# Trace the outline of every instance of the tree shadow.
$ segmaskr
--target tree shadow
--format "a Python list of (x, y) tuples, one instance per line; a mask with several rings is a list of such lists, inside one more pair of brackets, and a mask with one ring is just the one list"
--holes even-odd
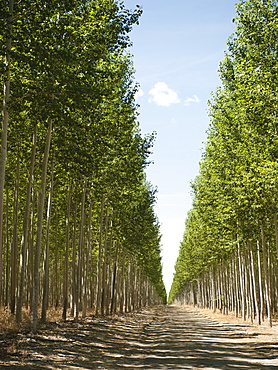
[(69, 322), (58, 325), (54, 328), (42, 331), (35, 337), (25, 335), (17, 339), (18, 355), (10, 356), (0, 363), (0, 369), (39, 369), (142, 369), (227, 369), (266, 370), (277, 369), (277, 361), (274, 356), (268, 356), (268, 347), (263, 346), (258, 354), (256, 349), (245, 343), (250, 337), (242, 329), (240, 325), (223, 327), (214, 320), (187, 312), (177, 307), (167, 307), (143, 311), (139, 313), (110, 318), (93, 318), (80, 323)]

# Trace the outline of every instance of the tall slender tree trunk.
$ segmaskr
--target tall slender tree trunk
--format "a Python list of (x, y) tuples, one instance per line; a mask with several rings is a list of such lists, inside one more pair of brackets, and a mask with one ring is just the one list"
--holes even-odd
[(52, 120), (50, 117), (48, 120), (48, 127), (46, 141), (43, 163), (42, 170), (41, 187), (39, 192), (38, 207), (38, 211), (37, 230), (35, 251), (34, 262), (33, 285), (33, 298), (31, 318), (31, 329), (33, 334), (37, 333), (38, 317), (38, 312), (40, 283), (40, 266), (41, 248), (42, 236), (43, 222), (43, 218), (45, 198), (46, 186), (47, 170), (49, 155), (51, 139), (52, 125)]
[(42, 306), (42, 312), (41, 314), (42, 322), (46, 322), (46, 315), (48, 303), (49, 289), (49, 240), (50, 230), (51, 214), (52, 202), (53, 190), (54, 162), (52, 162), (51, 175), (50, 187), (48, 199), (47, 213), (46, 230), (45, 243), (44, 264), (43, 283)]
[(25, 308), (30, 308), (32, 307), (33, 299), (33, 285), (34, 277), (33, 279), (34, 263), (34, 251), (35, 247), (36, 229), (35, 230), (36, 222), (36, 202), (35, 200), (36, 196), (34, 192), (32, 192), (32, 198), (31, 202), (32, 206), (32, 211), (30, 219), (31, 219), (30, 224), (29, 243), (28, 241), (29, 246), (28, 251), (28, 270), (27, 268), (28, 276), (28, 284), (29, 302), (29, 306)]
[[(113, 222), (111, 219), (110, 226), (109, 246), (109, 250), (107, 254), (108, 258), (107, 259), (107, 271), (106, 298), (106, 309), (105, 314), (107, 315), (109, 314), (111, 309), (112, 291), (113, 270), (113, 266), (112, 262), (113, 260), (112, 256), (114, 247), (113, 236), (113, 229), (112, 224), (113, 226)], [(113, 218), (113, 215), (110, 217)]]
[(91, 238), (92, 232), (91, 228), (92, 214), (92, 200), (90, 200), (89, 210), (88, 217), (88, 225), (87, 242), (86, 244), (84, 240), (84, 246), (87, 244), (86, 250), (84, 252), (84, 260), (83, 264), (84, 268), (83, 279), (84, 277), (83, 297), (82, 314), (82, 318), (86, 318), (86, 312), (88, 304), (88, 300), (89, 282), (90, 281), (89, 272), (90, 270), (89, 265), (91, 261), (90, 257), (91, 255)]
[(211, 268), (210, 274), (211, 278), (212, 292), (212, 307), (214, 314), (216, 311), (216, 291), (215, 274), (215, 269), (214, 264)]
[(84, 250), (83, 251), (84, 245), (84, 226), (85, 214), (85, 210), (86, 190), (87, 182), (85, 179), (84, 183), (82, 197), (81, 209), (80, 222), (79, 238), (78, 249), (77, 273), (77, 279), (76, 277), (77, 285), (75, 301), (75, 312), (74, 317), (75, 321), (78, 321), (80, 296), (82, 293), (82, 284), (81, 286), (82, 280), (82, 273), (83, 269), (82, 262)]
[(8, 22), (7, 31), (6, 50), (5, 61), (5, 71), (4, 90), (3, 95), (2, 118), (1, 147), (0, 164), (0, 305), (2, 304), (3, 290), (3, 215), (4, 193), (5, 176), (7, 155), (7, 138), (9, 115), (8, 107), (10, 96), (10, 72), (11, 60), (10, 53), (11, 55), (12, 37), (12, 26), (13, 16), (14, 0), (9, 0), (8, 4), (9, 10)]
[(107, 299), (107, 248), (108, 228), (109, 218), (108, 205), (106, 209), (105, 226), (105, 231), (103, 247), (103, 257), (102, 276), (102, 280), (101, 284), (102, 288), (101, 303), (101, 313), (102, 317), (104, 315), (106, 311)]
[(126, 259), (125, 250), (122, 250), (121, 263), (121, 275), (119, 291), (120, 298), (119, 309), (120, 313), (122, 314), (124, 311), (125, 296), (126, 292), (125, 285), (126, 285), (125, 280)]
[(66, 248), (65, 252), (64, 269), (64, 274), (63, 295), (63, 311), (62, 316), (63, 320), (66, 320), (68, 304), (68, 293), (69, 277), (68, 279), (69, 271), (69, 254), (70, 234), (70, 219), (71, 199), (71, 195), (72, 193), (71, 188), (71, 184), (69, 185), (68, 194), (67, 205), (66, 226)]
[(9, 227), (9, 190), (7, 185), (6, 188), (6, 211), (5, 226), (6, 230), (5, 237), (5, 245), (6, 243), (5, 253), (6, 259), (5, 263), (6, 267), (5, 272), (5, 294), (3, 294), (4, 305), (7, 307), (8, 306), (9, 298), (9, 286), (10, 266), (10, 260), (9, 255), (10, 251), (9, 246), (10, 246), (9, 237), (9, 231), (8, 233)]
[(117, 242), (116, 247), (116, 254), (113, 269), (112, 283), (111, 292), (111, 302), (110, 313), (112, 314), (116, 312), (116, 308), (117, 290), (117, 282), (118, 276), (117, 278), (118, 264), (119, 246), (119, 242)]
[(264, 279), (265, 293), (267, 309), (268, 320), (268, 324), (271, 328), (272, 324), (272, 309), (271, 305), (270, 288), (269, 275), (267, 259), (267, 254), (265, 236), (264, 229), (262, 225), (261, 229), (262, 241), (263, 261)]
[(26, 196), (26, 201), (24, 217), (23, 224), (23, 228), (21, 244), (21, 249), (20, 272), (20, 279), (18, 295), (16, 311), (16, 319), (17, 323), (20, 323), (22, 318), (22, 310), (24, 287), (25, 283), (26, 269), (26, 262), (27, 254), (28, 238), (30, 219), (30, 208), (31, 194), (33, 183), (33, 177), (35, 161), (36, 150), (37, 134), (37, 124), (34, 130), (33, 139), (33, 143), (31, 157), (29, 172)]
[(254, 298), (255, 311), (256, 319), (259, 326), (261, 323), (261, 318), (258, 301), (257, 287), (255, 269), (254, 262), (254, 258), (253, 254), (252, 245), (250, 247), (250, 255), (251, 271), (253, 284)]
[(238, 317), (240, 312), (240, 291), (239, 284), (240, 286), (239, 279), (238, 265), (237, 254), (237, 249), (234, 254), (234, 269), (235, 287), (235, 316)]
[(277, 214), (275, 211), (274, 215), (274, 219), (275, 235), (275, 241), (277, 257), (278, 259), (278, 227)]
[(10, 305), (11, 313), (13, 314), (15, 313), (16, 293), (17, 284), (18, 268), (17, 263), (18, 265), (18, 215), (19, 181), (19, 155), (17, 161), (17, 165), (15, 185), (14, 194), (14, 205), (13, 226), (13, 230), (11, 248), (11, 282), (10, 301)]
[(133, 270), (131, 268), (130, 256), (128, 259), (128, 264), (126, 276), (125, 281), (125, 311), (126, 313), (131, 311), (131, 287), (133, 274)]
[(55, 278), (54, 299), (54, 305), (55, 309), (57, 309), (59, 305), (60, 295), (60, 273), (59, 275), (60, 269), (60, 260), (59, 255), (60, 253), (58, 239), (58, 221), (56, 224), (56, 230), (55, 235), (56, 233), (55, 244), (55, 255), (54, 274)]
[(73, 229), (72, 244), (72, 299), (71, 316), (74, 316), (75, 309), (75, 305), (76, 299), (75, 300), (76, 294), (76, 283), (77, 285), (76, 278), (76, 272), (77, 268), (76, 263), (76, 242), (77, 214), (76, 213), (77, 205), (74, 209)]
[(264, 298), (263, 291), (262, 276), (261, 265), (261, 261), (260, 244), (258, 240), (257, 242), (257, 256), (258, 272), (259, 290), (259, 295), (260, 303), (259, 307), (260, 313), (260, 322), (261, 324), (264, 320)]
[(245, 267), (242, 261), (240, 250), (240, 246), (238, 242), (238, 266), (239, 276), (241, 301), (241, 311), (242, 319), (245, 320), (246, 320), (246, 308), (245, 304), (246, 296), (245, 284), (244, 277), (244, 269)]
[(103, 229), (104, 208), (105, 200), (104, 196), (102, 197), (101, 210), (99, 226), (99, 234), (98, 253), (97, 274), (97, 290), (96, 305), (96, 309), (95, 314), (98, 315), (100, 310), (101, 303), (102, 289), (101, 291), (102, 284), (101, 286), (102, 278), (102, 254), (103, 256), (102, 249)]
[(255, 288), (253, 284), (252, 273), (251, 262), (250, 253), (251, 247), (250, 242), (247, 243), (246, 260), (246, 266), (247, 276), (249, 288), (249, 298), (248, 296), (249, 304), (249, 310), (250, 318), (252, 323), (254, 322), (255, 314), (254, 310), (255, 304), (255, 299), (254, 290)]

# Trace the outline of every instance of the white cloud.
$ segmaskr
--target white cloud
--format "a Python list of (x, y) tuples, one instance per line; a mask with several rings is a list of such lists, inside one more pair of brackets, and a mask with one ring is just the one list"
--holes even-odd
[(153, 102), (160, 106), (163, 106), (168, 107), (172, 105), (180, 102), (180, 98), (179, 100), (178, 95), (176, 92), (169, 88), (165, 82), (157, 82), (154, 86), (149, 92), (150, 95), (149, 102)]
[(135, 100), (137, 100), (144, 95), (144, 93), (142, 89), (140, 87), (137, 92), (135, 94)]
[(193, 95), (193, 97), (192, 98), (188, 97), (185, 99), (184, 104), (185, 105), (187, 106), (192, 104), (193, 103), (198, 103), (202, 100), (199, 99), (197, 95)]

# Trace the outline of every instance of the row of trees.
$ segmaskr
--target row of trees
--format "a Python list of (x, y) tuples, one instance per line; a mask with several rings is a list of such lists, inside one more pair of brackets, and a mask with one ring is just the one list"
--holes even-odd
[(127, 49), (130, 45), (129, 32), (142, 13), (139, 7), (132, 11), (125, 8), (122, 2), (114, 0), (19, 1), (7, 0), (0, 12), (1, 22), (0, 41), (0, 75), (3, 92), (0, 170), (0, 305), (7, 305), (20, 323), (23, 307), (31, 311), (32, 331), (37, 332), (39, 308), (44, 321), (49, 306), (63, 306), (63, 319), (67, 317), (68, 308), (77, 320), (81, 310), (84, 317), (87, 307), (99, 314), (128, 311), (146, 305), (165, 301), (165, 290), (162, 278), (159, 225), (153, 210), (155, 191), (146, 181), (144, 172), (153, 142), (154, 134), (142, 137), (138, 125), (135, 98), (137, 87), (133, 80), (132, 61)]
[(228, 42), (228, 50), (220, 67), (222, 86), (214, 94), (210, 104), (211, 124), (208, 131), (208, 137), (204, 153), (200, 165), (200, 171), (192, 186), (194, 196), (193, 207), (189, 213), (181, 246), (170, 296), (170, 301), (194, 304), (215, 309), (220, 309), (225, 313), (232, 311), (244, 318), (256, 319), (260, 323), (267, 317), (271, 326), (273, 314), (278, 313), (278, 225), (277, 221), (278, 187), (278, 57), (278, 3), (274, 0), (246, 0), (237, 4), (236, 30)]

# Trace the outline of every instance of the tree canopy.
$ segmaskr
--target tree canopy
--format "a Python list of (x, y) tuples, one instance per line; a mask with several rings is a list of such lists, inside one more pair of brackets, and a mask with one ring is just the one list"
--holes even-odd
[[(179, 257), (176, 264), (176, 271), (172, 287), (170, 301), (186, 290), (189, 285), (199, 292), (202, 286), (210, 290), (210, 298), (230, 309), (242, 311), (242, 315), (254, 315), (255, 307), (257, 317), (267, 314), (270, 319), (272, 310), (277, 311), (276, 290), (271, 284), (272, 279), (277, 279), (277, 167), (278, 163), (277, 118), (277, 93), (278, 7), (277, 1), (269, 0), (247, 0), (236, 4), (237, 15), (235, 19), (236, 29), (228, 41), (228, 49), (219, 68), (222, 85), (213, 93), (209, 106), (209, 113), (211, 120), (198, 176), (192, 184), (193, 196), (193, 207), (189, 214)], [(232, 289), (242, 291), (242, 297), (237, 293), (232, 293)], [(249, 296), (242, 301), (243, 293)], [(249, 278), (252, 284), (247, 287)], [(221, 274), (224, 281), (219, 278)], [(271, 286), (273, 290), (270, 297)]]
[[(127, 9), (122, 1), (111, 0), (31, 1), (8, 0), (0, 13), (2, 27), (0, 33), (0, 78), (4, 89), (1, 97), (3, 114), (0, 178), (1, 233), (0, 264), (0, 303), (9, 306), (20, 322), (22, 306), (32, 307), (33, 331), (36, 331), (38, 308), (41, 296), (47, 296), (44, 313), (49, 304), (64, 305), (64, 312), (70, 307), (77, 318), (80, 311), (89, 307), (97, 312), (130, 309), (136, 306), (165, 302), (166, 296), (161, 269), (159, 225), (153, 210), (155, 195), (151, 185), (145, 179), (145, 172), (155, 133), (143, 137), (140, 131), (135, 95), (138, 86), (134, 80), (132, 57), (127, 50), (131, 43), (129, 34), (134, 25), (138, 24), (142, 9), (137, 5), (134, 10)], [(132, 283), (138, 290), (131, 289)]]

